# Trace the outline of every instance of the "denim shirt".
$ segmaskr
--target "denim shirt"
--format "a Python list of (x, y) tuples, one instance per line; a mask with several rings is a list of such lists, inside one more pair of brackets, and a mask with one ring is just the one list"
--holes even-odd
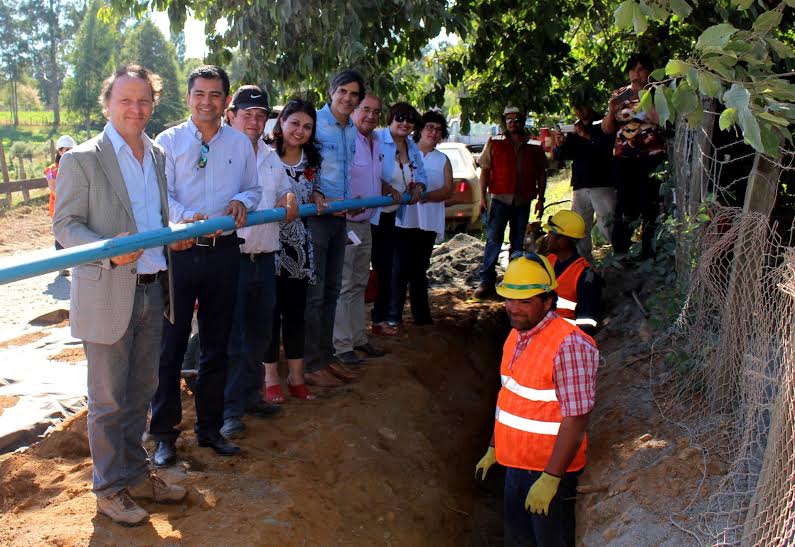
[[(382, 180), (388, 182), (392, 179), (393, 173), (397, 165), (396, 156), (397, 146), (390, 131), (389, 126), (376, 130), (381, 143), (381, 152), (383, 156), (383, 161)], [(420, 183), (427, 185), (427, 177), (424, 166), (423, 156), (418, 146), (410, 136), (406, 138), (409, 161), (415, 166), (414, 175), (414, 181)], [(379, 208), (371, 219), (371, 224), (378, 225), (380, 220), (381, 208)], [(398, 210), (398, 218), (402, 217), (403, 209), (402, 205)]]
[(355, 151), (357, 130), (350, 118), (344, 127), (339, 123), (331, 112), (330, 105), (327, 104), (317, 112), (317, 123), (316, 138), (320, 145), (320, 151), (322, 160), (320, 172), (320, 190), (326, 198), (337, 199), (348, 199), (350, 194), (350, 167)]

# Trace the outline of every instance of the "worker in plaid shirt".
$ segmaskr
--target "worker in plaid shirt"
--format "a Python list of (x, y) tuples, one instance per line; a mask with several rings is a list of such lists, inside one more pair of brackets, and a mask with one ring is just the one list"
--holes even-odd
[(504, 495), (504, 545), (571, 546), (575, 545), (575, 502), (577, 481), (586, 463), (587, 439), (585, 433), (589, 414), (594, 404), (596, 372), (599, 360), (599, 352), (593, 339), (555, 313), (557, 280), (547, 259), (534, 254), (521, 252), (513, 256), (497, 293), (506, 298), (505, 307), (513, 327), (504, 345), (501, 367), (502, 387), (498, 397), (493, 438), (486, 454), (476, 466), (476, 478), (481, 470), (483, 480), (492, 464), (499, 463), (506, 467)]

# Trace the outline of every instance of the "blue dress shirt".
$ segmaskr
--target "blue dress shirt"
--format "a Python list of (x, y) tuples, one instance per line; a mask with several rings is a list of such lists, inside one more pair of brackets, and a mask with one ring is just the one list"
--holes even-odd
[(243, 133), (229, 126), (222, 125), (208, 143), (207, 164), (202, 168), (198, 166), (202, 151), (202, 135), (190, 118), (186, 122), (166, 130), (158, 135), (155, 142), (164, 148), (166, 157), (166, 175), (168, 186), (169, 214), (170, 221), (176, 223), (200, 213), (212, 218), (223, 216), (230, 201), (239, 200), (248, 210), (252, 210), (260, 201), (262, 189), (259, 184), (256, 159), (250, 139)]
[[(112, 143), (131, 204), (134, 218), (138, 232), (157, 230), (163, 228), (163, 218), (161, 212), (160, 191), (156, 174), (151, 140), (145, 134), (141, 135), (145, 151), (142, 165), (134, 156), (131, 148), (109, 121), (103, 130)], [(136, 269), (139, 274), (152, 274), (167, 268), (163, 247), (154, 247), (145, 250), (138, 259)]]
[(317, 121), (316, 138), (321, 146), (320, 151), (322, 159), (320, 171), (320, 190), (328, 199), (347, 199), (350, 195), (350, 168), (355, 152), (357, 130), (350, 118), (344, 126), (337, 121), (330, 109), (330, 105), (327, 104), (317, 112)]
[[(381, 152), (383, 156), (383, 167), (381, 179), (389, 183), (392, 179), (393, 174), (398, 165), (397, 156), (397, 146), (390, 131), (389, 127), (387, 127), (376, 130), (381, 144)], [(420, 183), (427, 185), (427, 177), (424, 165), (423, 156), (417, 144), (409, 137), (406, 138), (409, 161), (414, 165), (414, 181)], [(381, 208), (379, 208), (371, 219), (371, 224), (378, 225), (379, 223)], [(402, 216), (402, 208), (398, 210), (398, 217)]]

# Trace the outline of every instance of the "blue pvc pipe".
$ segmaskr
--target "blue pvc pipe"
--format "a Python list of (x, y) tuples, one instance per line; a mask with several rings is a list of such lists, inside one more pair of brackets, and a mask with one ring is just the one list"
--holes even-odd
[[(105, 259), (143, 249), (161, 246), (180, 240), (188, 239), (213, 233), (217, 230), (229, 231), (235, 229), (233, 217), (225, 215), (189, 224), (175, 225), (152, 231), (109, 239), (56, 251), (52, 251), (43, 257), (0, 268), (0, 285), (61, 270), (81, 264)], [(330, 201), (323, 215), (350, 209), (371, 208), (386, 206), (394, 203), (390, 196)], [(252, 212), (247, 215), (246, 226), (277, 222), (285, 218), (284, 207)], [(304, 204), (299, 207), (299, 217), (317, 216), (317, 209), (314, 204)], [(401, 201), (406, 204), (411, 197), (406, 193)]]

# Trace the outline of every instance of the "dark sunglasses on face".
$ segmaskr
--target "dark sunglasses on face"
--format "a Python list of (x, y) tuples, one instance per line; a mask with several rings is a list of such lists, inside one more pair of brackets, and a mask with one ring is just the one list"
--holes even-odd
[(521, 122), (521, 118), (507, 118), (506, 121), (506, 123), (510, 124), (511, 123), (519, 123)]
[(207, 164), (208, 158), (207, 154), (209, 153), (209, 145), (202, 143), (201, 149), (201, 153), (200, 157), (198, 161), (198, 168), (205, 168)]
[(400, 123), (407, 122), (405, 123), (415, 124), (417, 120), (413, 116), (409, 115), (401, 114), (396, 114), (393, 118), (395, 122)]

